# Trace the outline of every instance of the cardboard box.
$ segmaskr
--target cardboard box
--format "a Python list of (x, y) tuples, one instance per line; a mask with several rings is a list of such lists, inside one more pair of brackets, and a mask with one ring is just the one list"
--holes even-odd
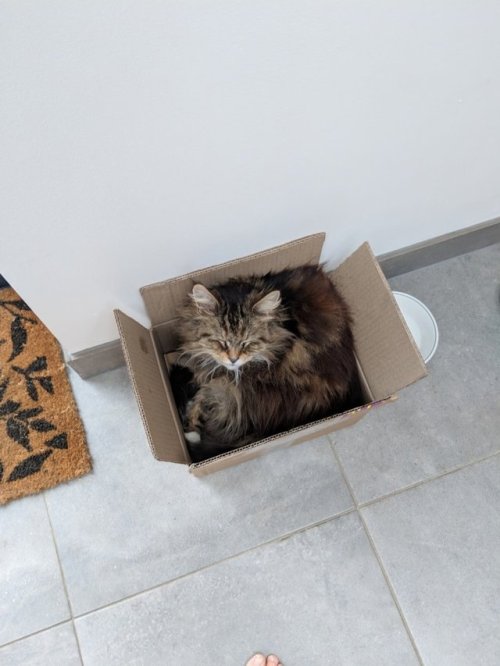
[(372, 407), (394, 400), (398, 391), (427, 375), (426, 367), (394, 299), (389, 286), (368, 244), (364, 244), (330, 274), (335, 284), (348, 303), (352, 313), (356, 353), (367, 404), (352, 410), (301, 426), (196, 464), (191, 463), (169, 381), (166, 356), (177, 348), (176, 313), (195, 283), (201, 283), (208, 287), (232, 277), (244, 277), (319, 262), (325, 235), (321, 233), (305, 237), (252, 255), (144, 287), (140, 289), (151, 323), (151, 328), (147, 329), (120, 311), (114, 310), (130, 376), (153, 455), (159, 460), (188, 465), (193, 474), (200, 476), (240, 463), (279, 448), (303, 442), (352, 425), (361, 419)]

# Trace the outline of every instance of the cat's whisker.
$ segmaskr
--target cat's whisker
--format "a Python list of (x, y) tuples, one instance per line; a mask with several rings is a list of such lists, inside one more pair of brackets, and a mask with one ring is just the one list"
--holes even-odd
[(214, 367), (209, 373), (207, 376), (207, 380), (205, 381), (210, 381), (214, 376), (217, 370), (218, 370), (218, 366), (216, 365), (214, 365)]
[(208, 356), (206, 352), (201, 351), (191, 355), (191, 359), (195, 359), (200, 358), (200, 357), (205, 359), (205, 361), (210, 362), (211, 360), (210, 356)]
[(195, 359), (201, 356), (203, 357), (203, 356), (207, 357), (208, 356), (206, 352), (204, 351), (193, 352), (189, 351), (185, 351), (178, 357), (177, 362), (179, 362), (182, 358), (187, 356), (190, 361)]
[(272, 360), (267, 357), (261, 354), (257, 354), (253, 359), (255, 361), (259, 363), (264, 363), (267, 365), (267, 369), (270, 371), (271, 370)]
[(184, 351), (178, 356), (177, 361), (178, 362), (183, 358), (187, 356), (190, 357), (192, 354), (192, 352), (188, 351)]

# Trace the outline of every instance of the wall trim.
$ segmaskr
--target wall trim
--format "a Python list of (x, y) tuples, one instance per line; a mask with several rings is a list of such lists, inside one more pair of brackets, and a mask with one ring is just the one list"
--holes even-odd
[(449, 259), (500, 242), (500, 216), (488, 221), (446, 234), (381, 255), (377, 257), (384, 274), (389, 278)]
[[(389, 278), (446, 260), (500, 242), (500, 216), (488, 221), (443, 235), (390, 252), (377, 256), (378, 260), (385, 275)], [(122, 366), (125, 362), (121, 346), (120, 339), (112, 341), (71, 354), (67, 364), (85, 379)]]
[(67, 365), (77, 372), (84, 380), (107, 371), (115, 369), (124, 365), (125, 361), (120, 340), (117, 339), (112, 341), (76, 352), (71, 354), (67, 360)]

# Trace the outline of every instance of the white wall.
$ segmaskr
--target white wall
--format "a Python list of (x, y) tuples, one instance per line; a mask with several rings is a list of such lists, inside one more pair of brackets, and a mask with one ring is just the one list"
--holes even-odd
[(110, 310), (117, 305), (132, 313), (140, 309), (138, 286), (245, 254), (318, 230), (328, 231), (325, 258), (337, 259), (368, 238), (378, 254), (500, 215), (500, 5), (499, 0), (471, 2), (456, 0), (175, 0), (6, 0), (0, 4), (0, 66), (2, 77), (0, 270), (56, 334), (67, 351), (74, 352), (118, 337)]

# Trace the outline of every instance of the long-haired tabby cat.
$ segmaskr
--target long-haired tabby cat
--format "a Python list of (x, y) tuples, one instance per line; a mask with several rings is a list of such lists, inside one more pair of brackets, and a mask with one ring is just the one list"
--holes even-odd
[(355, 357), (350, 315), (346, 304), (322, 268), (317, 266), (302, 266), (297, 268), (244, 279), (233, 279), (208, 289), (200, 284), (194, 285), (188, 303), (179, 314), (180, 355), (177, 365), (172, 368), (171, 379), (193, 460), (197, 461), (282, 431), (363, 404)]

